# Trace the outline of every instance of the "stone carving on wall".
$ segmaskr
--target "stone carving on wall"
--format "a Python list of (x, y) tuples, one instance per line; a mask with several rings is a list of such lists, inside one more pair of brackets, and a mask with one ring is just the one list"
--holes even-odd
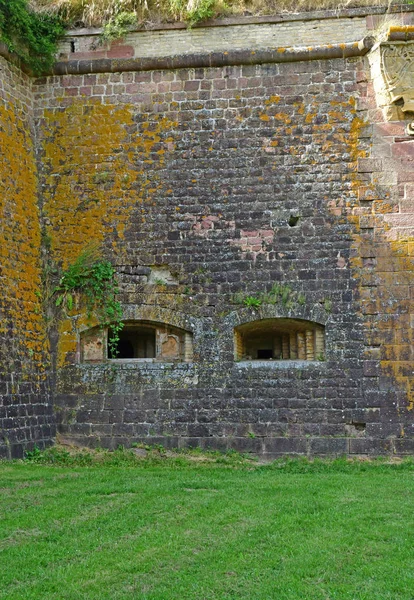
[(386, 42), (376, 45), (370, 57), (371, 67), (378, 105), (383, 109), (387, 120), (408, 120), (407, 133), (414, 136), (414, 42)]
[[(386, 46), (383, 50), (382, 57), (382, 67), (383, 75), (390, 99), (391, 103), (402, 101), (401, 110), (405, 113), (413, 113), (409, 116), (414, 119), (414, 43), (408, 44), (402, 44)], [(411, 120), (407, 125), (407, 133), (414, 136), (414, 120)]]

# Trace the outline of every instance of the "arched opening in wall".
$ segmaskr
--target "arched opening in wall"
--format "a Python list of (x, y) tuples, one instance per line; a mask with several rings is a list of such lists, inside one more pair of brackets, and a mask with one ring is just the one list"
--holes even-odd
[(81, 349), (80, 355), (82, 362), (101, 362), (107, 360), (123, 360), (177, 362), (190, 362), (193, 358), (193, 338), (192, 333), (182, 329), (162, 323), (147, 321), (127, 321), (119, 334), (119, 339), (115, 347), (115, 352), (112, 352), (109, 342), (112, 335), (111, 329), (101, 329), (96, 327), (82, 333), (80, 341)]
[[(156, 356), (156, 327), (138, 324), (134, 325), (125, 325), (118, 335), (119, 339), (112, 351), (112, 347), (108, 344), (108, 358), (113, 359), (154, 359)], [(112, 332), (109, 328), (108, 335), (108, 341), (112, 336)]]
[(234, 352), (235, 360), (308, 360), (325, 360), (325, 337), (324, 326), (314, 322), (298, 319), (276, 318), (272, 319), (263, 319), (241, 325), (234, 329)]

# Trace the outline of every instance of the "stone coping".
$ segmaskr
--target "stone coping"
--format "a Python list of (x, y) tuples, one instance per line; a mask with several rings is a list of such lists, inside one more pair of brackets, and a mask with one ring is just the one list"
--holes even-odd
[(414, 41), (414, 26), (390, 26), (388, 33), (388, 41)]
[(234, 365), (235, 369), (284, 369), (299, 369), (316, 367), (320, 368), (324, 368), (326, 364), (325, 361), (311, 360), (299, 360), (295, 359), (291, 360), (258, 360), (249, 360), (236, 362)]
[(185, 68), (199, 68), (218, 67), (234, 65), (251, 65), (269, 63), (278, 63), (343, 58), (363, 56), (373, 47), (375, 40), (371, 37), (367, 37), (362, 40), (349, 43), (331, 44), (309, 47), (273, 48), (253, 51), (247, 50), (237, 50), (226, 52), (217, 52), (148, 58), (150, 57), (118, 59), (74, 60), (64, 61), (56, 63), (53, 70), (54, 75), (102, 73), (159, 70), (167, 70)]
[[(371, 15), (394, 14), (402, 12), (414, 12), (414, 5), (401, 3), (390, 7), (386, 6), (369, 6), (356, 8), (329, 10), (321, 10), (292, 13), (282, 13), (274, 15), (254, 16), (241, 16), (207, 20), (194, 25), (193, 28), (217, 27), (227, 27), (237, 25), (268, 24), (273, 24), (300, 21), (324, 20), (328, 19), (362, 17)], [(130, 33), (145, 31), (184, 29), (188, 29), (188, 24), (180, 22), (173, 23), (145, 23), (137, 27), (133, 26), (128, 29)], [(103, 28), (81, 28), (77, 29), (68, 30), (65, 37), (92, 36), (101, 34)]]

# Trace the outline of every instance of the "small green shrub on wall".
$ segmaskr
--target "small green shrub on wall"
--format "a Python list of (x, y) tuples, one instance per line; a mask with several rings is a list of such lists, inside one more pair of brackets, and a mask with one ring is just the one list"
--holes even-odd
[(57, 41), (64, 31), (63, 23), (58, 16), (44, 13), (36, 13), (30, 7), (27, 0), (0, 0), (0, 41), (6, 45), (9, 51), (17, 55), (34, 74), (40, 74), (48, 70), (53, 65), (57, 48)]
[(119, 290), (115, 275), (115, 270), (109, 261), (102, 259), (96, 246), (92, 245), (85, 249), (73, 263), (63, 272), (58, 285), (54, 288), (55, 306), (63, 308), (68, 314), (83, 301), (85, 305), (88, 319), (95, 318), (102, 327), (110, 327), (110, 336), (108, 340), (109, 351), (112, 357), (117, 355), (117, 346), (119, 339), (119, 332), (123, 329), (121, 304), (116, 298)]
[(191, 26), (208, 19), (212, 18), (215, 14), (216, 0), (170, 0), (171, 14), (175, 17), (187, 22)]
[(128, 27), (137, 23), (137, 18), (136, 13), (132, 12), (127, 12), (123, 11), (110, 18), (108, 22), (104, 24), (101, 35), (101, 43), (109, 42), (122, 37), (128, 32)]

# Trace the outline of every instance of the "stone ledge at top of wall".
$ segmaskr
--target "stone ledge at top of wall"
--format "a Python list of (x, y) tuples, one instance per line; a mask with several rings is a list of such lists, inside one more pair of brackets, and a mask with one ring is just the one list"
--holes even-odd
[[(113, 41), (111, 45), (100, 44), (100, 30), (95, 29), (71, 31), (61, 42), (59, 48), (59, 62), (69, 62), (86, 60), (97, 61), (104, 59), (150, 59), (216, 53), (232, 53), (236, 51), (264, 51), (271, 49), (285, 52), (281, 49), (312, 49), (316, 47), (350, 44), (384, 28), (385, 24), (390, 22), (390, 13), (385, 13), (382, 6), (383, 12), (358, 9), (338, 11), (322, 11), (261, 17), (245, 17), (204, 22), (190, 29), (181, 23), (149, 26), (141, 29), (131, 28), (124, 38)], [(414, 22), (414, 13), (411, 7), (399, 13), (392, 13), (393, 24), (406, 25)]]
[[(283, 23), (299, 21), (304, 22), (315, 20), (320, 20), (359, 17), (365, 17), (371, 15), (396, 14), (402, 12), (414, 12), (414, 5), (410, 4), (403, 3), (393, 6), (368, 6), (356, 8), (339, 8), (335, 10), (321, 10), (293, 13), (287, 12), (274, 15), (253, 16), (241, 16), (207, 20), (193, 26), (196, 29), (208, 27), (227, 27), (235, 25), (269, 24), (276, 23)], [(129, 32), (185, 29), (188, 29), (188, 25), (182, 22), (166, 23), (155, 23), (147, 22), (139, 27), (131, 27)], [(66, 31), (66, 37), (72, 37), (98, 35), (102, 32), (102, 28), (81, 28)]]
[(101, 73), (160, 70), (165, 70), (187, 68), (218, 67), (236, 65), (247, 65), (331, 59), (363, 56), (373, 47), (375, 40), (371, 37), (366, 37), (358, 42), (335, 44), (331, 44), (320, 46), (296, 48), (272, 48), (258, 51), (240, 50), (225, 52), (214, 52), (199, 54), (186, 54), (174, 56), (115, 59), (103, 58), (95, 60), (79, 60), (57, 62), (53, 70), (54, 75)]
[(406, 25), (407, 26), (391, 26), (388, 31), (387, 41), (391, 42), (394, 41), (414, 41), (414, 26), (410, 26)]

